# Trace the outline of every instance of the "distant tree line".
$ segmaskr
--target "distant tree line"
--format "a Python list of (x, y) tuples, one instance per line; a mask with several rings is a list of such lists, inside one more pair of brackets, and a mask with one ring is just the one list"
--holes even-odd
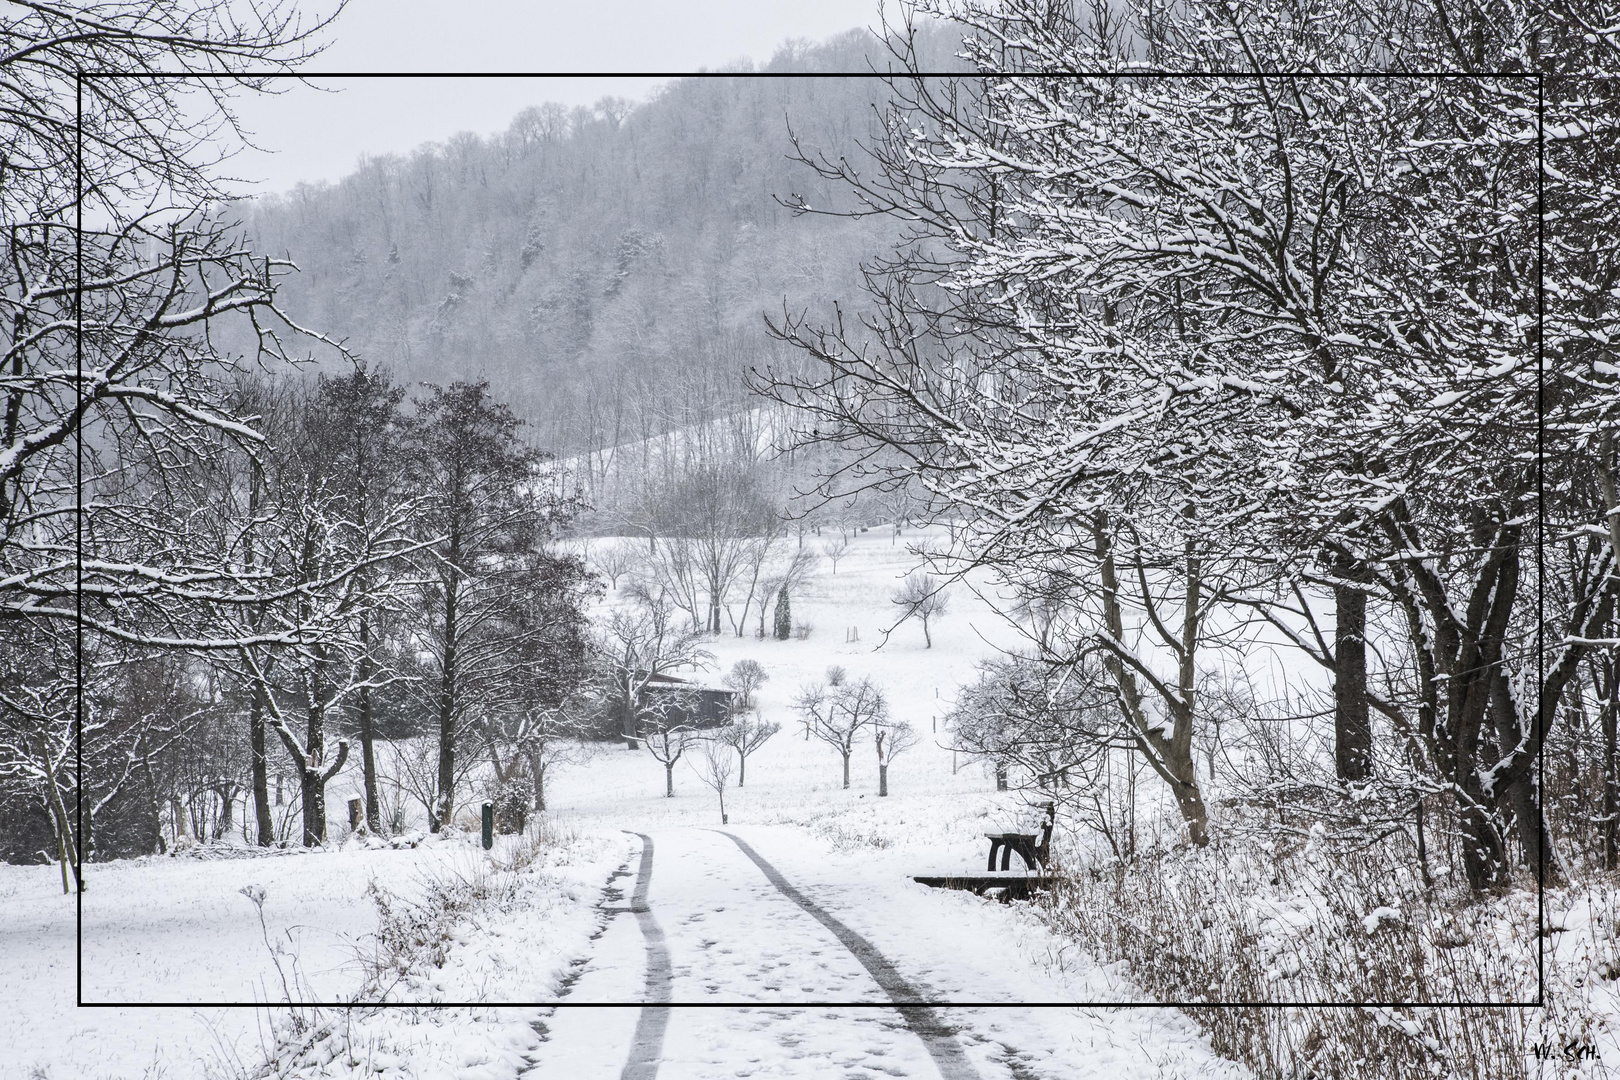
[[(293, 253), (302, 272), (285, 287), (286, 300), (311, 321), (364, 355), (390, 357), (402, 379), (440, 381), (465, 373), (470, 357), (492, 388), (563, 454), (597, 455), (662, 433), (678, 422), (670, 407), (700, 388), (713, 406), (742, 407), (741, 371), (781, 348), (766, 335), (760, 315), (792, 296), (795, 304), (828, 301), (856, 285), (859, 254), (892, 233), (888, 221), (797, 220), (781, 203), (795, 195), (821, 203), (833, 189), (791, 161), (791, 136), (829, 151), (865, 135), (874, 122), (873, 101), (887, 91), (880, 78), (756, 78), (746, 66), (726, 77), (674, 81), (645, 104), (607, 98), (590, 108), (537, 103), (491, 138), (464, 133), (406, 154), (368, 158), (337, 184), (308, 186), (243, 205), (246, 233), (259, 250)], [(888, 60), (880, 44), (859, 31), (819, 45), (782, 49), (763, 72), (865, 71)], [(939, 35), (940, 63), (951, 64), (949, 39)]]

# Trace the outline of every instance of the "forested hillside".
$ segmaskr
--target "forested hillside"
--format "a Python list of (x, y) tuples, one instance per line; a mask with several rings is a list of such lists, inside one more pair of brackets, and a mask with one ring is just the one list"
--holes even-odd
[[(537, 441), (565, 452), (615, 445), (691, 419), (691, 406), (727, 407), (743, 393), (736, 373), (772, 349), (761, 316), (783, 307), (823, 309), (827, 301), (857, 292), (858, 261), (894, 234), (892, 221), (795, 217), (777, 201), (795, 194), (825, 205), (824, 183), (790, 156), (792, 130), (806, 150), (848, 155), (875, 128), (887, 89), (880, 78), (798, 78), (736, 74), (679, 80), (643, 105), (609, 99), (588, 110), (543, 103), (520, 114), (503, 134), (485, 139), (467, 133), (401, 157), (374, 158), (336, 185), (306, 186), (245, 208), (257, 250), (290, 255), (301, 271), (286, 282), (282, 298), (302, 321), (343, 339), (367, 360), (389, 364), (404, 382), (487, 376), (495, 392), (534, 424)], [(870, 34), (854, 31), (821, 46), (785, 48), (762, 70), (767, 74), (870, 70), (886, 59)]]

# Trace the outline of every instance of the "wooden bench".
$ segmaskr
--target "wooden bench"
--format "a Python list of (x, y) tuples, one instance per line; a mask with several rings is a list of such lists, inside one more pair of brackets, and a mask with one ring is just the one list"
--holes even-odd
[(1024, 861), (1029, 872), (1045, 867), (1049, 860), (1050, 841), (1055, 821), (1055, 802), (1048, 801), (1044, 804), (1046, 816), (1038, 838), (1035, 834), (1013, 833), (989, 833), (983, 834), (991, 841), (987, 868), (988, 872), (996, 870), (996, 856), (1001, 853), (1001, 871), (1009, 870), (1011, 855), (1016, 851)]

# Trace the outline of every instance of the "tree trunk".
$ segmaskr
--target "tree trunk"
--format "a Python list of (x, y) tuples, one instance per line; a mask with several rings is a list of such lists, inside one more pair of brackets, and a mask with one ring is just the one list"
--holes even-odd
[(236, 788), (234, 784), (227, 784), (215, 789), (221, 803), (221, 810), (212, 832), (212, 839), (218, 840), (227, 835), (234, 826), (234, 803)]
[(995, 765), (995, 778), (997, 791), (1004, 791), (1008, 790), (1008, 776), (1006, 767), (1003, 762), (997, 761)]
[[(1142, 693), (1135, 676), (1122, 657), (1110, 650), (1103, 653), (1104, 664), (1118, 689), (1118, 700), (1138, 746), (1152, 770), (1170, 786), (1195, 846), (1207, 844), (1207, 810), (1202, 799), (1192, 754), (1193, 704), (1196, 671), (1194, 662), (1199, 630), (1199, 600), (1201, 588), (1201, 561), (1189, 542), (1187, 548), (1187, 592), (1184, 602), (1177, 693), (1158, 695), (1173, 719), (1173, 730), (1169, 739), (1143, 708)], [(1118, 578), (1109, 521), (1100, 513), (1093, 526), (1096, 553), (1099, 559), (1104, 618), (1109, 639), (1117, 644), (1125, 641), (1123, 618), (1118, 597)]]
[(538, 755), (530, 753), (529, 758), (534, 790), (533, 808), (537, 813), (546, 811), (545, 792), (545, 767), (540, 761)]
[[(383, 834), (374, 747), (374, 728), (369, 687), (362, 687), (359, 693), (359, 721), (358, 726), (361, 745), (363, 773), (365, 816), (368, 830), (377, 836)], [(367, 620), (362, 619), (359, 626), (362, 672), (364, 678), (369, 679), (373, 672), (369, 649), (369, 626)]]
[(1366, 780), (1369, 774), (1372, 739), (1367, 693), (1367, 677), (1365, 639), (1366, 613), (1366, 594), (1356, 587), (1340, 585), (1334, 587), (1336, 611), (1335, 647), (1335, 757), (1336, 775), (1340, 780), (1354, 783)]
[(843, 788), (847, 790), (850, 786), (850, 752), (844, 752), (842, 756), (843, 762)]
[(275, 842), (275, 828), (271, 810), (268, 783), (264, 688), (255, 680), (250, 707), (250, 748), (252, 795), (254, 803), (258, 846), (272, 846)]
[(1421, 876), (1425, 889), (1432, 889), (1433, 883), (1428, 864), (1423, 800), (1420, 795), (1416, 803), (1415, 818), (1417, 841), (1417, 851)]
[(929, 622), (929, 618), (925, 616), (921, 620), (925, 635), (925, 649), (931, 649), (931, 635)]
[(174, 828), (176, 846), (182, 846), (181, 841), (192, 837), (188, 817), (184, 806), (178, 796), (171, 794), (170, 799), (170, 810)]
[(445, 585), (445, 607), (444, 654), (438, 705), (439, 734), (437, 779), (438, 791), (434, 812), (429, 815), (430, 831), (437, 832), (448, 825), (453, 811), (455, 776), (455, 734), (454, 727), (457, 666), (459, 660), (457, 637), (459, 574), (454, 565), (460, 551), (453, 544), (450, 556), (452, 567)]
[(151, 821), (157, 843), (157, 854), (166, 854), (168, 847), (161, 830), (161, 804), (148, 753), (142, 748), (142, 765), (145, 774), (150, 805)]
[(1197, 783), (1195, 767), (1190, 758), (1183, 762), (1166, 762), (1181, 783), (1172, 786), (1188, 832), (1189, 839), (1196, 847), (1208, 844), (1207, 808), (1201, 796), (1201, 791)]
[(666, 798), (673, 798), (673, 761), (666, 764)]
[(739, 753), (739, 763), (738, 788), (744, 787), (747, 754)]
[(640, 749), (636, 732), (635, 713), (635, 696), (627, 686), (625, 696), (625, 709), (622, 732), (628, 750)]
[(1477, 893), (1496, 888), (1506, 882), (1507, 858), (1502, 838), (1488, 810), (1478, 805), (1470, 806), (1460, 806), (1460, 832), (1465, 876), (1472, 890)]
[(1620, 679), (1613, 665), (1609, 666), (1608, 699), (1604, 704), (1600, 716), (1603, 739), (1603, 779), (1602, 814), (1603, 868), (1611, 871), (1620, 865), (1620, 844), (1616, 841), (1620, 834), (1615, 818), (1617, 808), (1620, 804), (1620, 782), (1616, 775), (1617, 737), (1617, 716), (1620, 712)]
[[(1535, 774), (1528, 771), (1510, 782), (1502, 794), (1512, 811), (1526, 863), (1540, 876), (1544, 870), (1553, 871), (1553, 867), (1544, 865), (1544, 847), (1543, 822), (1534, 787)], [(1499, 666), (1493, 675), (1491, 710), (1499, 746), (1509, 750), (1520, 743), (1522, 736), (1506, 674)]]
[(888, 765), (884, 764), (880, 764), (879, 769), (879, 797), (886, 797), (888, 793), (887, 777)]
[(41, 759), (44, 764), (49, 806), (54, 820), (59, 857), (61, 863), (64, 895), (70, 892), (69, 873), (71, 872), (73, 885), (80, 892), (84, 891), (83, 879), (70, 819), (62, 802), (57, 784), (55, 771), (50, 762), (49, 747), (42, 747)]
[(324, 843), (326, 836), (326, 815), (324, 785), (318, 764), (312, 763), (301, 770), (301, 801), (303, 828), (303, 844), (307, 847), (317, 847)]

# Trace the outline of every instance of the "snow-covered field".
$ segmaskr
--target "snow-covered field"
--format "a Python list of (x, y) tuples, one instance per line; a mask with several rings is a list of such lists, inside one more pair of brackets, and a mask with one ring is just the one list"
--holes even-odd
[[(999, 792), (982, 764), (954, 756), (937, 724), (977, 662), (1016, 640), (1001, 618), (960, 585), (926, 649), (920, 626), (909, 622), (884, 639), (897, 611), (887, 597), (916, 559), (884, 529), (858, 535), (834, 575), (827, 563), (794, 601), (795, 620), (813, 628), (803, 641), (721, 637), (707, 644), (717, 659), (708, 682), (742, 658), (758, 660), (770, 677), (758, 696), (762, 713), (784, 729), (748, 760), (746, 788), (727, 791), (729, 829), (932, 1000), (964, 1003), (939, 1013), (981, 1077), (1241, 1075), (1212, 1056), (1187, 1018), (1168, 1010), (986, 1008), (1023, 1001), (1111, 1002), (1139, 997), (1137, 989), (1057, 941), (1018, 908), (915, 885), (910, 874), (980, 869), (986, 829), (1007, 830), (1029, 814), (1018, 792)], [(844, 945), (778, 890), (719, 827), (717, 799), (684, 760), (676, 769), (676, 797), (664, 798), (664, 768), (644, 752), (603, 745), (585, 762), (560, 769), (550, 784), (552, 846), (524, 873), (513, 899), (458, 930), (446, 963), (395, 986), (390, 1000), (530, 1003), (521, 1007), (357, 1013), (306, 1055), (297, 1075), (612, 1076), (624, 1066), (638, 1011), (542, 1008), (562, 990), (570, 1003), (640, 1000), (649, 961), (635, 919), (602, 900), (629, 889), (645, 833), (656, 846), (647, 906), (667, 937), (670, 1001), (756, 1001), (755, 1010), (672, 1010), (660, 1076), (813, 1075), (832, 1059), (842, 1075), (937, 1075), (935, 1064), (892, 1009), (836, 1009), (836, 1002), (890, 1000)], [(366, 891), (372, 883), (409, 900), (444, 879), (476, 877), (487, 857), (463, 836), (410, 848), (358, 847), (263, 858), (152, 858), (92, 867), (84, 902), (83, 997), (86, 1002), (164, 1003), (172, 1007), (75, 1009), (75, 917), (52, 867), (0, 867), (0, 1014), (20, 1036), (0, 1070), (21, 1077), (226, 1077), (257, 1061), (271, 1040), (264, 1011), (219, 1004), (284, 1000), (284, 977), (295, 998), (337, 1000), (360, 991), (379, 916)], [(890, 797), (878, 798), (875, 751), (863, 741), (843, 791), (837, 754), (798, 730), (788, 704), (798, 689), (836, 664), (883, 687), (894, 713), (924, 736), (890, 767)], [(263, 888), (265, 928), (242, 888)]]

